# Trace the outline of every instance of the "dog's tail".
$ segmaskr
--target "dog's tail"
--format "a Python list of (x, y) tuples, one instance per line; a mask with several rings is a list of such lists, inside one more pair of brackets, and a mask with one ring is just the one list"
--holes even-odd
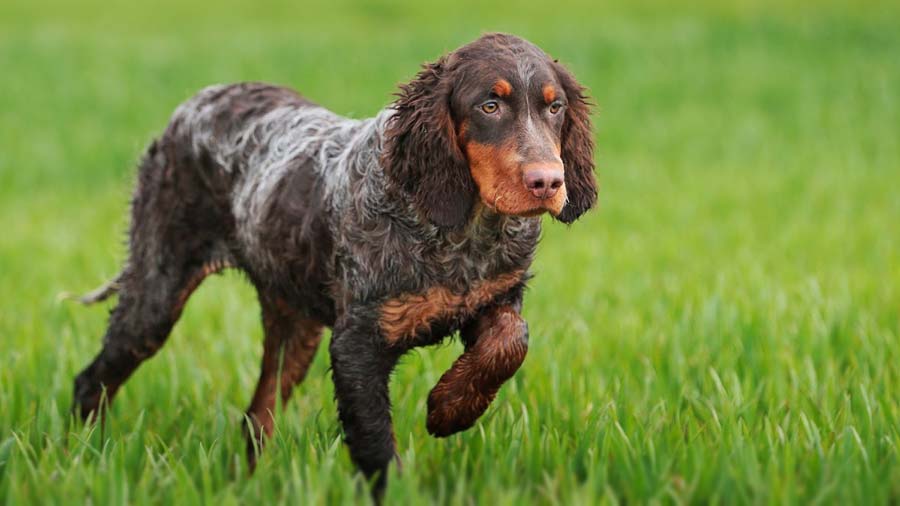
[(77, 299), (84, 305), (91, 305), (105, 300), (118, 292), (120, 288), (120, 283), (125, 272), (121, 272), (114, 278), (103, 285), (88, 293), (87, 293)]
[(116, 277), (99, 287), (81, 296), (66, 291), (58, 294), (57, 301), (76, 300), (85, 305), (91, 305), (105, 300), (119, 292), (121, 280), (123, 279), (124, 272), (117, 274)]

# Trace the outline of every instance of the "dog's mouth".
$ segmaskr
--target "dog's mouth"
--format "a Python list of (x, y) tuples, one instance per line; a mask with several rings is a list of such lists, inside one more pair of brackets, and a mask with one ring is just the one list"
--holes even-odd
[(494, 164), (488, 166), (476, 165), (469, 166), (477, 187), (482, 203), (488, 208), (499, 214), (512, 216), (533, 217), (548, 213), (556, 217), (560, 214), (567, 200), (567, 189), (562, 177), (561, 166), (557, 171), (555, 166), (537, 166), (517, 163), (504, 165)]
[(516, 216), (529, 217), (539, 216), (543, 214), (548, 213), (554, 216), (557, 216), (561, 210), (561, 205), (559, 209), (553, 203), (548, 200), (532, 199), (536, 201), (535, 205), (522, 211), (514, 213)]
[(565, 190), (563, 186), (560, 196), (542, 199), (525, 192), (508, 192), (496, 191), (492, 199), (483, 199), (486, 206), (495, 212), (505, 215), (524, 217), (536, 217), (548, 213), (555, 217), (559, 215), (565, 203)]
[(522, 212), (517, 214), (517, 216), (526, 217), (532, 217), (539, 216), (549, 211), (548, 209), (541, 207)]

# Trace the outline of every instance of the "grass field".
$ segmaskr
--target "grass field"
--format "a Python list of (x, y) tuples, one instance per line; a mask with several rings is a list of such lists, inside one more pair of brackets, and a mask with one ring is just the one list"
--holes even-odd
[(569, 65), (595, 98), (601, 201), (596, 211), (569, 228), (547, 221), (525, 312), (533, 333), (529, 358), (474, 429), (443, 441), (428, 437), (424, 427), (426, 393), (461, 350), (457, 342), (407, 355), (394, 376), (391, 396), (404, 473), (392, 476), (386, 497), (391, 504), (806, 503), (898, 503), (900, 497), (900, 7), (896, 3), (704, 2), (676, 8), (663, 0), (611, 5), (536, 2), (522, 7), (465, 0), (439, 7), (426, 2), (349, 4), (341, 0), (302, 9), (289, 3), (51, 2), (10, 1), (0, 4), (0, 449), (0, 504), (355, 504), (368, 499), (340, 441), (325, 346), (308, 378), (280, 414), (276, 436), (252, 478), (247, 476), (239, 423), (257, 377), (262, 335), (253, 290), (237, 275), (217, 276), (196, 293), (166, 347), (136, 373), (117, 398), (104, 433), (68, 423), (72, 376), (99, 350), (107, 310), (58, 301), (58, 293), (91, 289), (115, 273), (124, 255), (127, 204), (136, 158), (177, 104), (206, 83), (262, 79), (291, 85), (335, 111), (358, 117), (374, 114), (418, 65), (489, 30), (510, 31), (529, 38)]

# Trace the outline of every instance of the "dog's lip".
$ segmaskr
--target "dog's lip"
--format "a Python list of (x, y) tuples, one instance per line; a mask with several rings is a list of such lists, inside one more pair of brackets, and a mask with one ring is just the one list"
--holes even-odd
[(547, 213), (557, 217), (560, 214), (551, 207), (553, 199), (542, 199), (534, 196), (529, 193), (527, 201), (530, 206), (520, 210), (510, 211), (504, 211), (498, 206), (499, 196), (495, 194), (494, 199), (482, 201), (488, 209), (503, 215), (525, 217), (535, 217)]
[[(552, 210), (543, 203), (538, 205), (521, 210), (511, 211), (504, 212), (496, 206), (490, 203), (486, 203), (488, 208), (495, 212), (503, 215), (525, 217), (533, 217), (538, 216), (546, 212), (552, 212)], [(545, 202), (538, 199), (534, 199), (540, 202)]]
[(539, 216), (545, 213), (555, 214), (553, 212), (546, 204), (545, 201), (539, 201), (542, 203), (536, 206), (512, 213), (510, 213), (516, 216), (527, 217), (532, 217)]
[(535, 197), (532, 200), (536, 202), (536, 206), (525, 212), (532, 216), (543, 214), (545, 211), (556, 217), (559, 213), (555, 212), (551, 206), (554, 199), (542, 199)]
[(527, 217), (533, 217), (542, 215), (546, 212), (550, 212), (550, 209), (543, 207), (538, 207), (540, 208), (535, 208), (521, 213), (517, 213), (518, 216)]

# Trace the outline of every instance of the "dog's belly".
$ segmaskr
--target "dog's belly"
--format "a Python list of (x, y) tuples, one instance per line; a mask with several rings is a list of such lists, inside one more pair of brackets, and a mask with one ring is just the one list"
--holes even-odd
[(379, 326), (385, 340), (392, 345), (414, 338), (421, 332), (428, 330), (434, 323), (456, 318), (467, 318), (472, 316), (481, 308), (490, 303), (496, 298), (510, 291), (523, 280), (524, 270), (517, 270), (477, 282), (463, 293), (457, 293), (443, 286), (437, 286), (420, 293), (406, 293), (390, 299), (380, 306)]

